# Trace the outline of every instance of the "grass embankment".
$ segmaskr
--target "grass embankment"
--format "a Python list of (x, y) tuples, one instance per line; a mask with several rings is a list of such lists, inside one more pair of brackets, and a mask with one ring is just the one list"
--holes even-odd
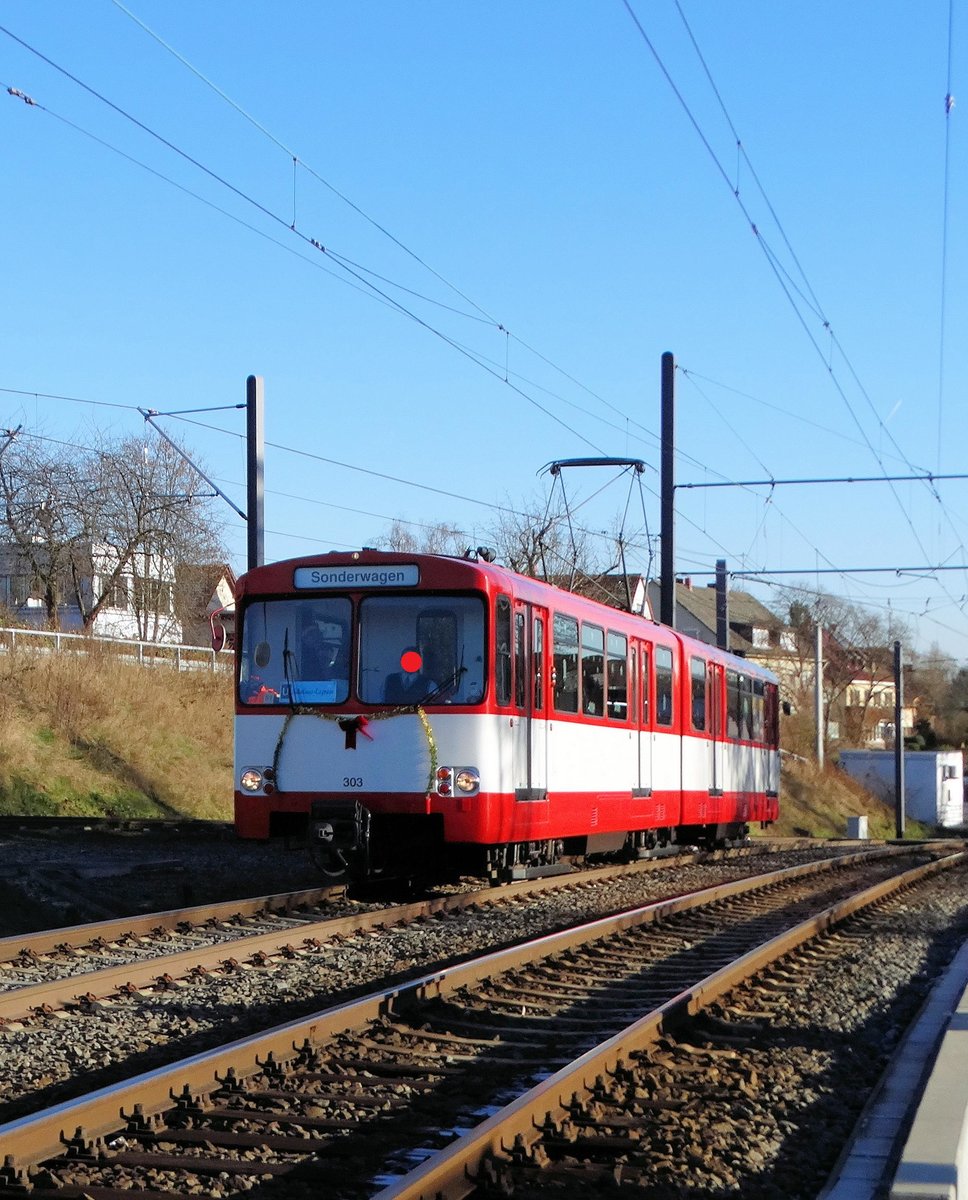
[(0, 658), (0, 814), (24, 815), (108, 816), (122, 818), (189, 817), (228, 820), (232, 811), (232, 686), (230, 673), (196, 670), (179, 672), (168, 666), (138, 667), (93, 644), (87, 653), (46, 653), (19, 647)]
[[(896, 831), (894, 807), (876, 797), (836, 766), (827, 766), (822, 771), (811, 763), (786, 759), (782, 772), (780, 818), (767, 832), (767, 836), (846, 837), (847, 818), (868, 815), (868, 833), (872, 839), (893, 839)], [(934, 831), (929, 827), (909, 819), (905, 822), (905, 836), (914, 839), (931, 836)]]
[[(130, 818), (177, 817), (229, 820), (232, 814), (232, 685), (230, 672), (176, 671), (169, 666), (141, 667), (121, 660), (94, 643), (88, 653), (45, 653), (18, 646), (0, 658), (0, 814)], [(835, 768), (820, 772), (808, 764), (795, 763), (784, 768), (780, 821), (767, 832), (783, 836), (844, 837), (849, 816), (868, 814), (871, 838), (894, 837), (894, 811)], [(907, 835), (915, 838), (929, 831), (909, 821)]]

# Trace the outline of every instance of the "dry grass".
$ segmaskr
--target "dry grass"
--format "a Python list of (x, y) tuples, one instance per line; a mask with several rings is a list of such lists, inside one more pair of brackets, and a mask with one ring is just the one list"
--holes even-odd
[[(827, 766), (822, 771), (810, 762), (787, 759), (782, 770), (781, 817), (769, 832), (782, 836), (846, 837), (848, 817), (867, 815), (869, 836), (873, 838), (893, 838), (895, 834), (895, 816), (893, 808), (869, 792), (837, 767)], [(914, 838), (929, 835), (931, 831), (917, 822), (907, 821), (906, 836)]]
[(0, 719), (5, 733), (0, 745), (0, 812), (127, 816), (184, 816), (229, 820), (232, 804), (232, 699), (230, 674), (199, 671), (178, 672), (167, 666), (139, 667), (94, 644), (87, 653), (50, 653), (20, 647), (0, 657)]

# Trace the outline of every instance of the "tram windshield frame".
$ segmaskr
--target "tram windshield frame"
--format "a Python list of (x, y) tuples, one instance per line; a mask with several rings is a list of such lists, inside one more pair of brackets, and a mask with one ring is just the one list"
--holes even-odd
[(485, 599), (477, 594), (419, 593), (404, 595), (366, 595), (357, 602), (342, 594), (249, 599), (241, 614), (238, 697), (243, 705), (340, 707), (355, 699), (374, 707), (414, 706), (419, 704), (478, 705), (484, 700), (487, 678)]

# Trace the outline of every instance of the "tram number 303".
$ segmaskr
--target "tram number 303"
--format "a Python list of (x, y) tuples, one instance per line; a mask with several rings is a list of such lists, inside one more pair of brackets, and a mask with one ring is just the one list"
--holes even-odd
[(364, 786), (364, 781), (362, 777), (355, 777), (347, 776), (342, 778), (342, 784), (344, 788), (353, 789), (362, 789)]

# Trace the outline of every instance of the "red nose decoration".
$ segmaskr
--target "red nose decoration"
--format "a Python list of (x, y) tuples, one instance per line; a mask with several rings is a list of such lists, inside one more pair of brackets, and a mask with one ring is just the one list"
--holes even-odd
[(419, 652), (412, 650), (408, 650), (403, 653), (400, 660), (402, 670), (409, 673), (415, 673), (421, 670), (422, 664), (422, 658)]

